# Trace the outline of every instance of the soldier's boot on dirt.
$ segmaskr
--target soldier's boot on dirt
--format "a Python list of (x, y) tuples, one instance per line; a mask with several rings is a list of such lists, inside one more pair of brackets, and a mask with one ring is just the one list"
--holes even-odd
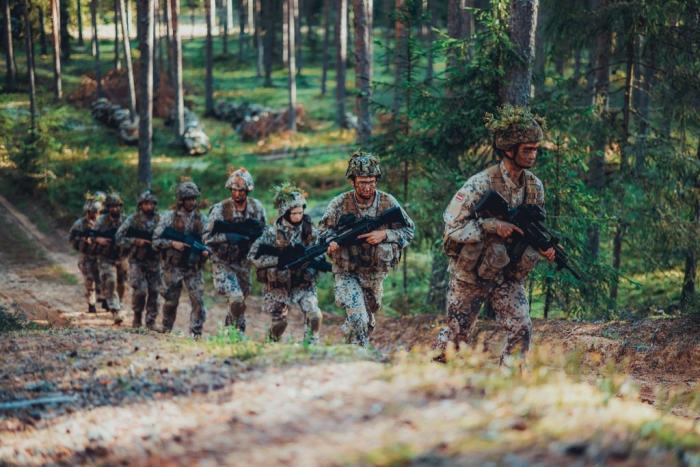
[(120, 311), (118, 310), (112, 310), (113, 320), (113, 321), (115, 325), (120, 325), (123, 321), (123, 317)]
[(101, 308), (106, 311), (109, 311), (109, 308), (107, 304), (107, 300), (106, 299), (102, 299), (100, 300), (101, 304)]
[(143, 309), (144, 311), (146, 301), (146, 297), (144, 293), (134, 292), (132, 295), (132, 304), (133, 316), (132, 327), (137, 328), (141, 327), (142, 323)]
[(240, 333), (244, 334), (246, 329), (246, 323), (245, 314), (246, 306), (244, 302), (234, 302), (229, 305), (229, 310), (225, 319), (225, 326), (236, 326), (236, 327)]
[(305, 338), (309, 344), (313, 345), (317, 345), (320, 341), (320, 330), (322, 319), (322, 314), (312, 315), (308, 316), (305, 322)]
[(177, 308), (177, 304), (170, 303), (166, 302), (163, 306), (163, 312), (162, 325), (161, 332), (168, 333), (172, 331), (176, 318)]
[(89, 304), (88, 313), (95, 313), (97, 312), (95, 304)]
[(275, 342), (279, 342), (287, 326), (287, 322), (286, 318), (278, 319), (273, 318), (273, 321), (269, 330), (268, 336), (271, 341)]
[(146, 313), (145, 322), (147, 329), (153, 330), (156, 325), (156, 321), (158, 313), (158, 291), (149, 291), (146, 306)]

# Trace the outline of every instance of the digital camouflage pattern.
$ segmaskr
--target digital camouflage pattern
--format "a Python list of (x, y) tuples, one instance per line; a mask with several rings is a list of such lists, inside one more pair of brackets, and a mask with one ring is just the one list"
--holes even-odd
[(445, 227), (444, 246), (449, 259), (448, 268), (450, 279), (447, 300), (447, 310), (448, 326), (440, 331), (435, 347), (443, 352), (451, 341), (458, 349), (460, 342), (466, 342), (475, 323), (482, 303), (488, 301), (497, 318), (504, 326), (509, 336), (501, 358), (511, 353), (518, 347), (524, 352), (529, 346), (531, 331), (528, 302), (525, 294), (524, 281), (539, 259), (539, 253), (528, 247), (517, 265), (510, 265), (505, 241), (495, 234), (491, 227), (493, 219), (473, 218), (474, 208), (487, 192), (495, 189), (506, 201), (511, 209), (525, 203), (544, 206), (544, 190), (541, 181), (529, 171), (523, 170), (521, 183), (514, 182), (507, 170), (505, 164), (501, 162), (471, 177), (454, 196), (444, 214)]
[[(97, 246), (98, 269), (107, 309), (113, 314), (115, 324), (119, 324), (123, 321), (123, 317), (121, 313), (121, 303), (124, 297), (126, 283), (128, 278), (128, 267), (124, 250), (113, 242), (108, 246)], [(95, 230), (100, 231), (106, 231), (112, 229), (117, 229), (124, 222), (124, 216), (120, 213), (119, 217), (113, 218), (108, 213), (104, 213), (98, 219), (95, 226)], [(105, 206), (108, 206), (107, 201), (105, 201)]]
[(203, 237), (206, 244), (211, 247), (214, 252), (213, 259), (213, 278), (214, 286), (218, 294), (226, 296), (228, 301), (229, 307), (225, 322), (226, 326), (235, 325), (239, 331), (244, 332), (246, 327), (245, 314), (246, 306), (245, 301), (250, 292), (251, 284), (251, 263), (247, 257), (250, 245), (232, 244), (228, 242), (226, 234), (212, 234), (214, 224), (217, 220), (231, 222), (242, 221), (248, 219), (252, 219), (266, 224), (266, 211), (259, 200), (248, 197), (246, 203), (245, 210), (239, 212), (230, 198), (216, 204), (211, 208)]
[[(289, 307), (293, 305), (299, 306), (305, 318), (305, 336), (310, 336), (310, 343), (319, 343), (320, 328), (322, 321), (322, 314), (319, 307), (315, 283), (318, 272), (313, 268), (309, 267), (292, 270), (277, 270), (278, 257), (269, 255), (262, 255), (255, 257), (261, 245), (268, 245), (280, 248), (297, 245), (309, 246), (315, 243), (317, 239), (317, 232), (307, 216), (298, 226), (292, 224), (280, 215), (274, 226), (268, 226), (264, 233), (252, 246), (248, 257), (256, 267), (259, 279), (265, 284), (264, 295), (264, 310), (271, 315), (271, 326), (269, 332), (270, 340), (279, 341), (287, 326), (287, 319)], [(303, 227), (306, 222), (306, 233)]]
[[(72, 247), (79, 252), (78, 266), (83, 278), (85, 291), (84, 293), (90, 312), (96, 312), (96, 299), (102, 299), (100, 291), (100, 282), (97, 258), (94, 247), (94, 243), (89, 243), (85, 237), (79, 234), (89, 229), (94, 229), (96, 221), (91, 219), (86, 215), (75, 221), (69, 232), (69, 239)], [(87, 211), (93, 207), (94, 203), (86, 202)]]
[[(373, 328), (374, 316), (381, 308), (382, 294), (382, 283), (391, 268), (398, 264), (402, 251), (413, 239), (415, 228), (413, 221), (401, 207), (407, 225), (381, 226), (387, 230), (387, 239), (375, 247), (364, 242), (359, 245), (343, 246), (331, 256), (335, 281), (335, 296), (336, 304), (345, 310), (347, 317), (344, 326), (347, 341), (365, 346), (369, 341), (369, 334)], [(337, 196), (330, 202), (320, 222), (321, 236), (335, 233), (340, 218), (345, 214), (352, 214), (358, 217), (375, 217), (390, 208), (400, 205), (393, 196), (378, 190), (372, 202), (364, 206), (357, 199), (353, 190)]]
[(166, 332), (171, 332), (176, 318), (177, 310), (183, 285), (187, 288), (191, 304), (190, 325), (190, 332), (196, 337), (201, 335), (203, 326), (206, 319), (206, 310), (203, 299), (204, 289), (204, 281), (202, 269), (204, 259), (190, 266), (184, 261), (188, 253), (187, 249), (181, 252), (172, 247), (172, 241), (160, 237), (167, 226), (181, 232), (201, 237), (206, 220), (206, 216), (202, 214), (196, 209), (188, 213), (183, 207), (163, 213), (154, 233), (154, 247), (161, 252), (163, 260), (163, 295), (164, 299), (162, 328)]
[(254, 189), (254, 181), (252, 176), (248, 170), (244, 168), (240, 168), (232, 172), (229, 176), (225, 184), (225, 188), (229, 190), (240, 187), (245, 188), (248, 192), (252, 192)]
[(493, 135), (494, 146), (498, 149), (503, 150), (509, 150), (517, 144), (539, 142), (544, 139), (544, 132), (546, 128), (545, 120), (538, 116), (532, 114), (529, 109), (517, 106), (505, 105), (499, 109), (496, 115), (489, 113), (485, 114), (485, 123), (486, 127)]
[(381, 178), (381, 171), (379, 158), (369, 152), (357, 151), (350, 156), (345, 176), (350, 179), (358, 176), (373, 177)]

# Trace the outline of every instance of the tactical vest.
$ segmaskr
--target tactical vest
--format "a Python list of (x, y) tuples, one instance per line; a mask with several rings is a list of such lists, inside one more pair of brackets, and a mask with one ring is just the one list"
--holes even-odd
[[(257, 269), (256, 276), (258, 280), (273, 289), (283, 289), (289, 291), (295, 288), (308, 287), (312, 286), (316, 275), (312, 273), (307, 269), (300, 268), (292, 270), (280, 270), (271, 266), (271, 268)], [(280, 248), (284, 248), (291, 245), (289, 241), (284, 234), (281, 228), (282, 218), (277, 220), (275, 239), (275, 247)], [(314, 241), (310, 217), (304, 216), (303, 222), (308, 225), (308, 233), (302, 237), (302, 242), (305, 247), (311, 246)]]
[[(251, 245), (249, 243), (232, 245), (226, 242), (216, 246), (214, 250), (218, 258), (228, 263), (242, 263), (247, 261), (247, 255)], [(240, 216), (236, 216), (235, 204), (233, 200), (229, 198), (221, 203), (223, 220), (227, 222), (239, 222), (248, 219), (248, 207), (242, 212)], [(248, 199), (248, 203), (252, 202)]]
[[(193, 236), (201, 240), (203, 228), (203, 220), (200, 212), (194, 211), (194, 218), (191, 230), (186, 230), (187, 220), (186, 222), (187, 213), (177, 209), (173, 213), (172, 220), (169, 227), (181, 233)], [(163, 260), (165, 264), (178, 267), (187, 267), (188, 256), (191, 252), (187, 248), (180, 252), (174, 248), (167, 248), (163, 253)], [(204, 263), (205, 259), (200, 257), (200, 261), (194, 265), (198, 268)]]
[[(90, 244), (86, 241), (88, 237), (81, 235), (83, 236), (77, 237), (73, 240), (77, 250), (81, 253), (90, 256), (95, 256), (97, 252), (97, 246), (93, 239)], [(94, 229), (96, 221), (93, 221), (84, 216), (81, 220), (78, 231), (82, 233), (86, 230), (90, 229)]]
[[(333, 262), (342, 271), (364, 274), (369, 274), (388, 271), (396, 265), (401, 260), (401, 249), (398, 244), (384, 242), (377, 245), (371, 245), (364, 240), (356, 244), (342, 247), (332, 255)], [(344, 194), (341, 214), (353, 214), (358, 218), (363, 217), (354, 199), (354, 192), (350, 191)], [(390, 198), (385, 192), (377, 191), (378, 203), (377, 216), (393, 206)], [(392, 228), (387, 225), (381, 225), (378, 230)]]
[[(496, 164), (486, 169), (489, 177), (491, 188), (500, 194), (504, 199), (509, 200), (510, 198), (509, 191), (500, 168), (500, 164)], [(523, 170), (525, 193), (523, 200), (523, 204), (538, 204), (538, 197), (540, 190), (536, 176), (531, 172), (527, 170)], [(509, 206), (513, 208), (517, 206)]]
[[(160, 220), (160, 215), (156, 211), (151, 218), (147, 217), (140, 209), (132, 218), (131, 227), (135, 229), (147, 231), (152, 234)], [(140, 246), (133, 245), (130, 251), (130, 258), (139, 261), (154, 261), (158, 259), (158, 255), (151, 243), (146, 245)]]
[[(103, 246), (101, 245), (96, 245), (96, 251), (99, 256), (110, 261), (118, 261), (124, 258), (127, 253), (124, 248), (121, 247), (116, 244), (116, 239), (113, 237), (111, 244)], [(106, 222), (99, 222), (96, 224), (100, 224), (100, 230), (104, 231), (112, 229), (118, 229), (124, 220), (124, 216), (122, 213), (117, 220), (113, 220), (108, 212), (102, 215)]]

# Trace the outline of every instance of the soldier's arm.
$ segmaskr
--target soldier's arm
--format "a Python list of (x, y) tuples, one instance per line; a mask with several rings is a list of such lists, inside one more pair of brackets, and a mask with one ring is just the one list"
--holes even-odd
[(74, 222), (69, 232), (69, 241), (72, 247), (77, 251), (79, 250), (81, 239), (79, 236), (82, 230), (82, 218)]
[(400, 208), (406, 222), (406, 225), (400, 225), (400, 224), (386, 230), (386, 234), (387, 236), (385, 242), (398, 244), (400, 248), (405, 248), (412, 240), (415, 234), (415, 225), (413, 221), (393, 196), (389, 195), (392, 202), (393, 206), (397, 206)]
[(134, 215), (132, 214), (121, 224), (117, 231), (115, 235), (115, 241), (117, 245), (123, 248), (131, 248), (134, 242), (134, 238), (127, 237), (125, 236), (126, 232), (131, 226), (133, 219)]
[(212, 208), (209, 214), (207, 222), (206, 222), (203, 236), (203, 240), (206, 245), (210, 246), (219, 245), (227, 242), (226, 235), (222, 233), (212, 234), (215, 221), (219, 220), (223, 220), (223, 210), (221, 204), (217, 203)]
[(172, 222), (172, 212), (169, 212), (162, 215), (153, 235), (153, 244), (154, 248), (162, 250), (170, 248), (172, 245), (172, 240), (162, 239), (161, 236), (163, 232)]
[(460, 243), (477, 242), (482, 240), (484, 234), (483, 224), (492, 219), (474, 219), (472, 216), (476, 205), (483, 196), (487, 193), (490, 188), (487, 174), (478, 174), (468, 180), (453, 197), (444, 214), (443, 219), (445, 223), (445, 235), (455, 241)]
[(259, 218), (258, 220), (264, 225), (268, 224), (267, 223), (267, 216), (266, 211), (264, 207), (260, 201), (256, 201), (259, 207)]
[(319, 235), (325, 235), (334, 233), (339, 219), (342, 213), (342, 195), (335, 198), (331, 201), (326, 209), (322, 218), (319, 223)]
[(275, 236), (274, 227), (268, 226), (261, 237), (256, 240), (251, 247), (248, 256), (248, 260), (251, 261), (254, 266), (259, 269), (274, 267), (278, 264), (278, 259), (276, 256), (264, 255), (260, 255), (257, 259), (256, 256), (261, 245), (275, 245)]

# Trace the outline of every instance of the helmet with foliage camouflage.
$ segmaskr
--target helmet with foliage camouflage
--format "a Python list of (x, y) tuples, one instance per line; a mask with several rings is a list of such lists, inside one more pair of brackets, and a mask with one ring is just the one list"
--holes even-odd
[(107, 195), (104, 202), (104, 207), (108, 208), (112, 206), (122, 206), (123, 202), (120, 195), (116, 192), (114, 191), (107, 194)]
[(83, 207), (83, 213), (99, 213), (102, 208), (102, 203), (104, 199), (104, 195), (102, 192), (98, 192), (95, 194), (88, 192), (85, 195), (85, 201)]
[(251, 174), (245, 168), (241, 168), (232, 172), (231, 172), (225, 184), (225, 188), (230, 190), (237, 187), (240, 187), (242, 182), (244, 188), (249, 192), (253, 191), (254, 187), (254, 182)]
[(188, 198), (197, 198), (201, 195), (198, 187), (193, 181), (189, 180), (182, 180), (178, 185), (176, 191), (176, 197), (178, 201), (181, 201)]
[(137, 206), (140, 206), (142, 203), (147, 202), (151, 202), (157, 205), (158, 201), (158, 200), (154, 193), (151, 190), (147, 189), (142, 192), (139, 196), (137, 200)]
[(377, 177), (378, 180), (381, 176), (381, 171), (378, 158), (371, 153), (362, 151), (356, 151), (351, 155), (346, 172), (346, 178), (353, 179), (358, 176), (369, 177)]
[(519, 106), (506, 105), (499, 108), (497, 115), (486, 113), (485, 118), (485, 124), (487, 129), (492, 133), (494, 141), (495, 148), (502, 150), (509, 150), (518, 144), (527, 143), (539, 142), (544, 139), (544, 133), (546, 126), (544, 119), (531, 113), (529, 109)]
[(286, 182), (274, 188), (275, 192), (273, 200), (274, 205), (278, 212), (279, 217), (283, 216), (290, 210), (296, 207), (306, 208), (306, 198), (307, 194), (299, 187), (288, 182)]

